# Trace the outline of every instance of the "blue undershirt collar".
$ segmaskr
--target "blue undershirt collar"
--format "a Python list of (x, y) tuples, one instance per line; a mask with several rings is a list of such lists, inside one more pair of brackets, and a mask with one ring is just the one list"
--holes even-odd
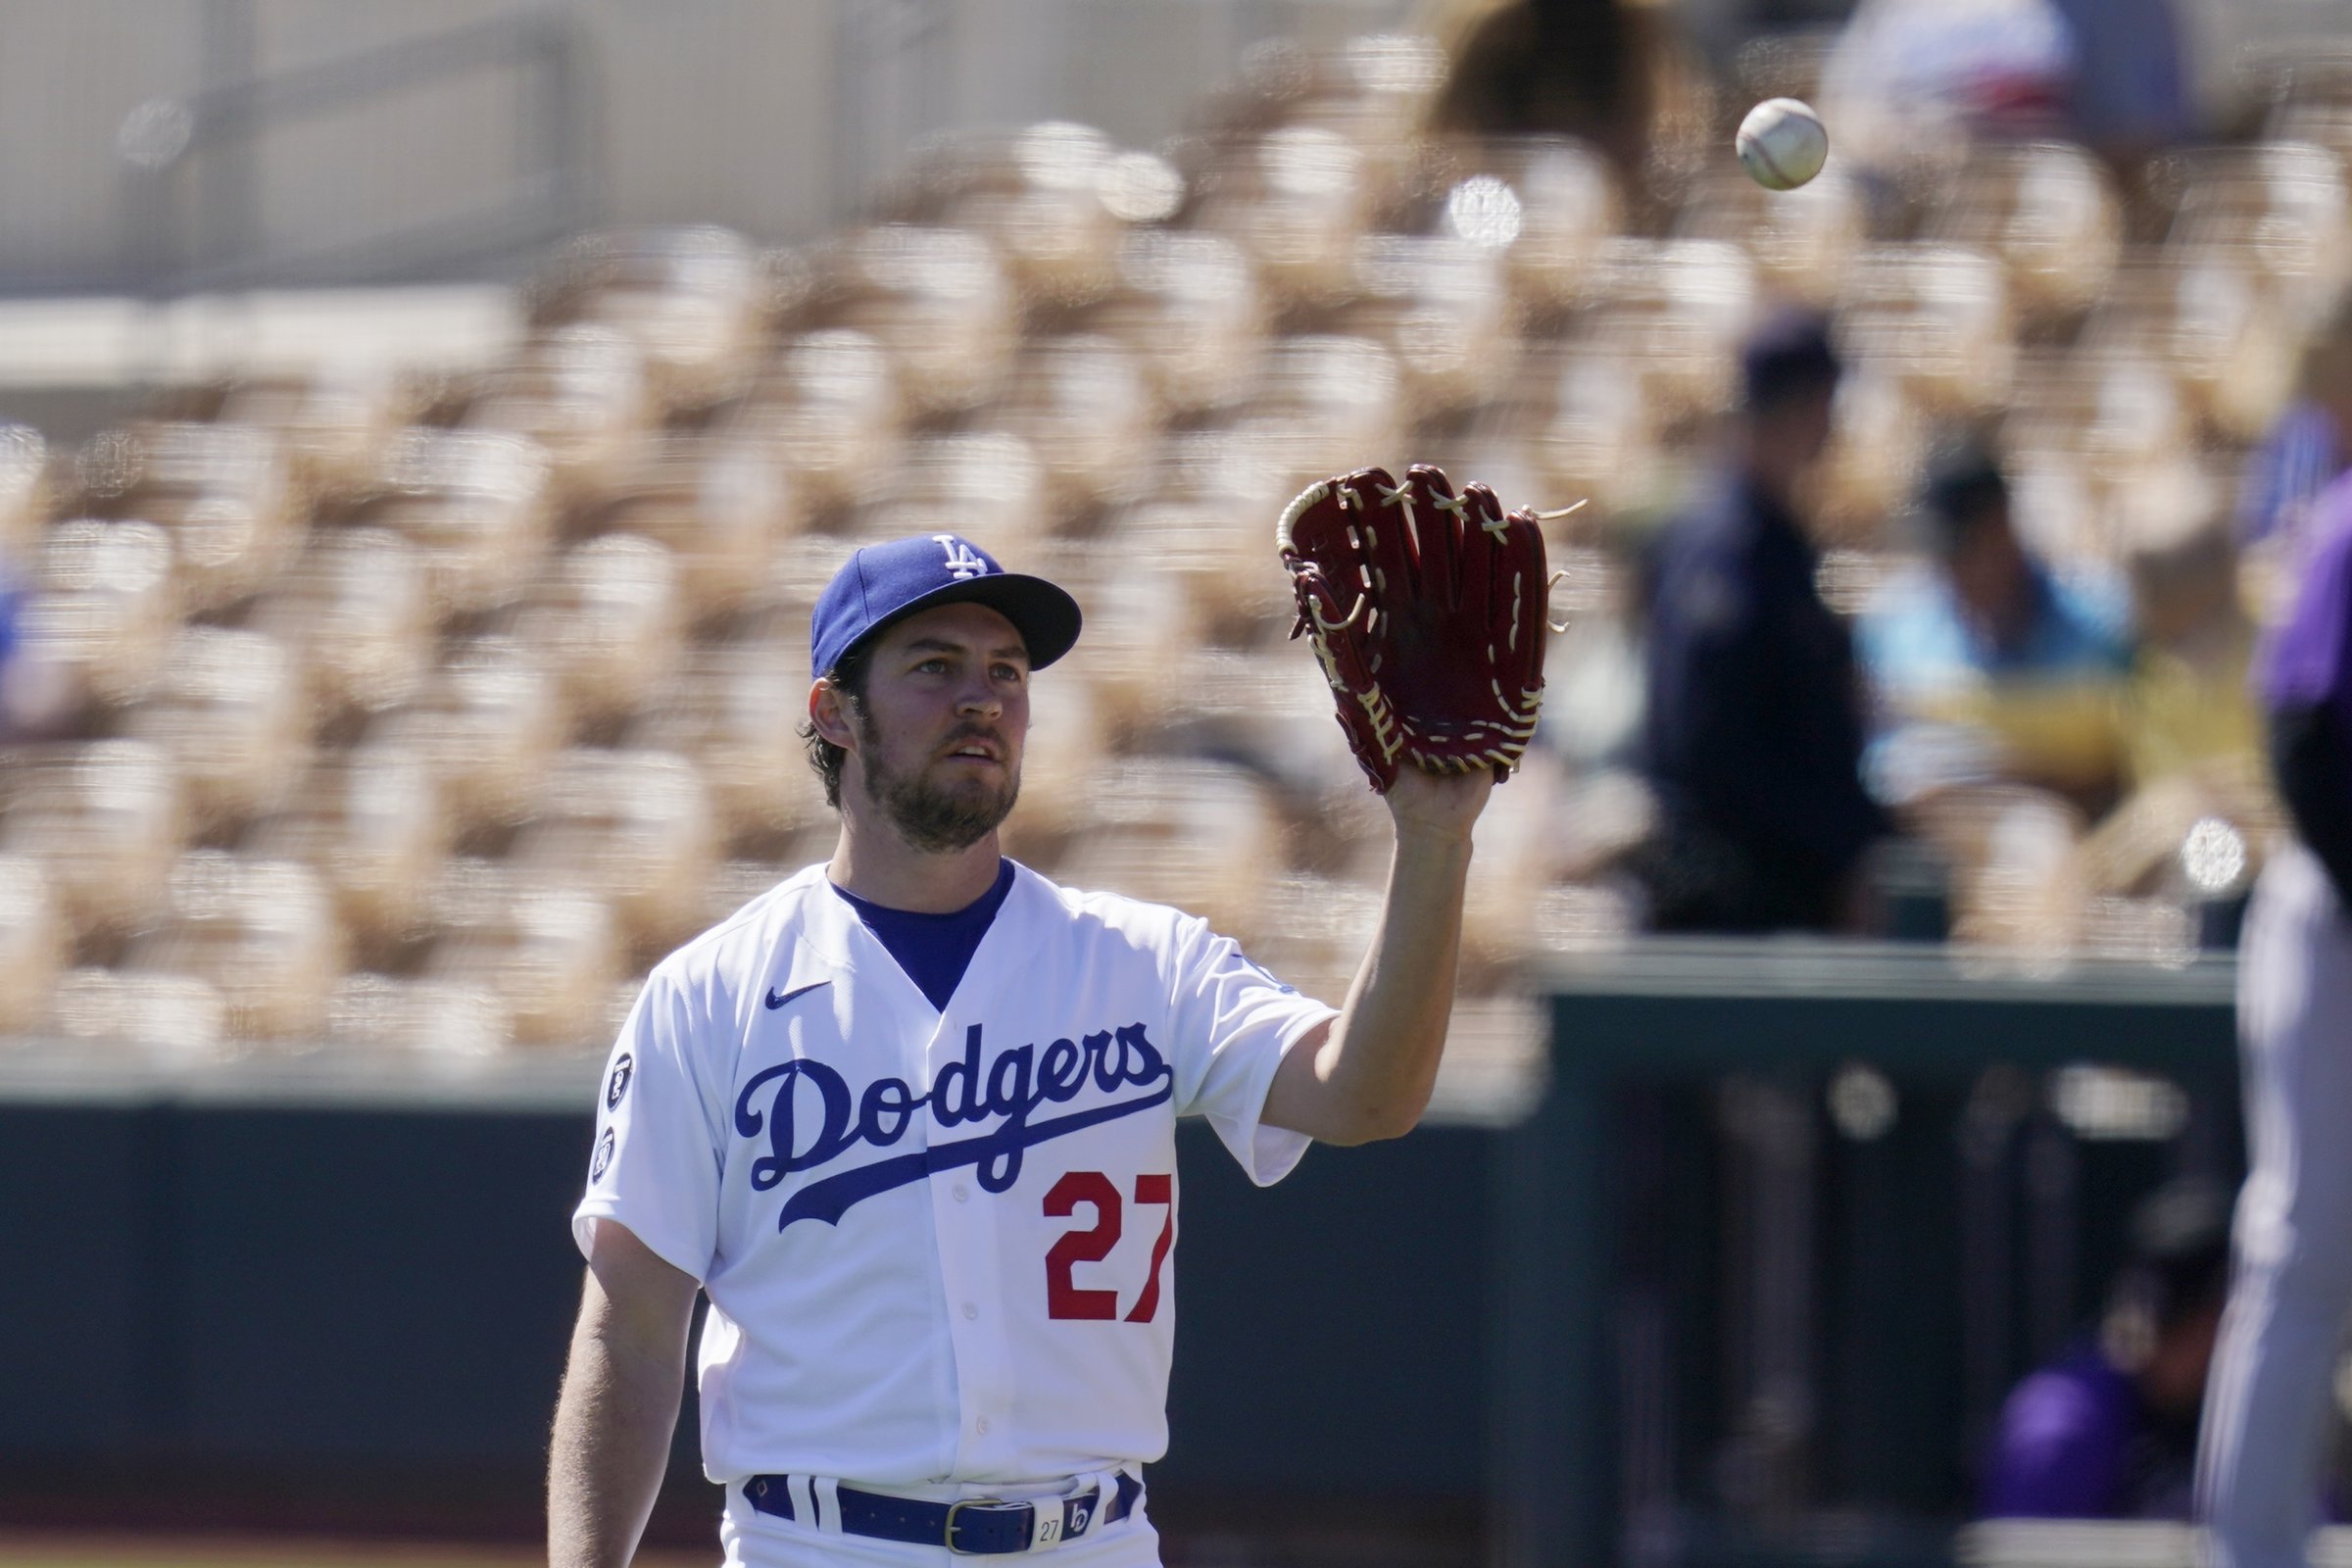
[(936, 1009), (944, 1010), (967, 968), (971, 958), (1008, 894), (1013, 881), (1014, 862), (1001, 857), (998, 875), (991, 888), (975, 902), (956, 911), (932, 913), (895, 909), (871, 903), (828, 882), (834, 892), (847, 902)]

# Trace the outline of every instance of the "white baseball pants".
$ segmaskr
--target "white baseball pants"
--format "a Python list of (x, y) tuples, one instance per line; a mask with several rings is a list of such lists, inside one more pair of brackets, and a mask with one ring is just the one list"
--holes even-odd
[(2335, 1363), (2352, 1299), (2352, 929), (2322, 864), (2297, 843), (2274, 858), (2259, 880), (2242, 936), (2237, 1002), (2250, 1171), (2233, 1215), (2233, 1278), (2204, 1406), (2198, 1457), (2198, 1507), (2212, 1529), (2216, 1568), (2303, 1568), (2307, 1536), (2316, 1523)]

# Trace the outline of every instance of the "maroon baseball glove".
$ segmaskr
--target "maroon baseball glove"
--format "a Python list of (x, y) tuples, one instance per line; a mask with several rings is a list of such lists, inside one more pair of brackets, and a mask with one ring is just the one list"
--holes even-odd
[(1398, 486), (1383, 468), (1367, 468), (1314, 485), (1289, 504), (1278, 524), (1279, 555), (1292, 576), (1299, 616), (1292, 636), (1308, 633), (1338, 703), (1340, 724), (1376, 793), (1385, 793), (1404, 764), (1455, 774), (1486, 765), (1505, 779), (1535, 734), (1543, 685), (1548, 583), (1544, 544), (1534, 513), (1504, 513), (1492, 490), (1472, 482), (1457, 496), (1440, 468), (1415, 464)]

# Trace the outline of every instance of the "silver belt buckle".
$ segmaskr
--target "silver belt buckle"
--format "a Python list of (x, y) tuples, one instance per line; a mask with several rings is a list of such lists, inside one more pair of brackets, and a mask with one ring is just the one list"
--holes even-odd
[(968, 1507), (994, 1506), (1003, 1504), (1005, 1498), (987, 1496), (956, 1500), (949, 1504), (944, 1536), (944, 1544), (951, 1553), (958, 1555), (978, 1555), (987, 1553), (968, 1552), (956, 1544), (957, 1517), (960, 1511)]

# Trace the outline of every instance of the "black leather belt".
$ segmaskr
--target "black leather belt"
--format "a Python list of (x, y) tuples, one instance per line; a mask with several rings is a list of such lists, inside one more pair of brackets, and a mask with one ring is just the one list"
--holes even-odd
[[(866, 1492), (843, 1484), (835, 1488), (841, 1533), (901, 1543), (946, 1546), (956, 1554), (1015, 1554), (1080, 1538), (1096, 1527), (1127, 1518), (1144, 1488), (1123, 1471), (1116, 1473), (1114, 1494), (1103, 1500), (1099, 1488), (1068, 1497), (1009, 1501), (986, 1497), (940, 1502)], [(745, 1499), (757, 1511), (788, 1520), (796, 1518), (789, 1476), (760, 1474), (744, 1481)], [(802, 1521), (823, 1527), (825, 1520)]]

